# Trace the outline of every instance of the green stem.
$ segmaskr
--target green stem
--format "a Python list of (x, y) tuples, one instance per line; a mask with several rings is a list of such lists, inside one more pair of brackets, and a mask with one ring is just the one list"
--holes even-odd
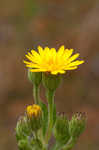
[(54, 98), (54, 91), (48, 90), (47, 93), (48, 107), (48, 127), (45, 138), (45, 143), (48, 144), (48, 142), (51, 136), (53, 125), (53, 112)]
[(72, 136), (67, 143), (63, 148), (62, 150), (71, 150), (74, 145), (75, 145), (76, 141), (76, 138), (75, 140)]
[(74, 145), (75, 145), (76, 141), (77, 140), (71, 137), (68, 141), (66, 145), (59, 143), (55, 143), (55, 144), (52, 148), (51, 150), (71, 150)]
[(42, 150), (47, 150), (44, 146)]
[(43, 141), (42, 128), (38, 131), (37, 136), (40, 141), (41, 141), (42, 145), (42, 149), (40, 150), (47, 150), (47, 147), (44, 140)]
[(39, 86), (35, 84), (34, 83), (33, 90), (34, 102), (35, 104), (39, 104)]
[(33, 132), (35, 133), (35, 139), (38, 139), (37, 131)]
[(55, 143), (55, 145), (50, 149), (53, 150), (60, 150), (62, 146), (60, 143)]

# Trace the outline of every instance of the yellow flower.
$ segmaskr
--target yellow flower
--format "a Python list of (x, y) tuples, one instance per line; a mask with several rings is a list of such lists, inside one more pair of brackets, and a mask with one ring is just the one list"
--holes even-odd
[(72, 54), (74, 50), (72, 49), (65, 49), (64, 46), (61, 46), (57, 52), (55, 48), (48, 49), (50, 48), (46, 47), (44, 49), (40, 46), (38, 46), (38, 52), (34, 51), (36, 50), (31, 50), (31, 54), (29, 51), (26, 56), (25, 54), (25, 57), (29, 59), (29, 61), (25, 61), (24, 59), (24, 63), (25, 63), (27, 67), (29, 67), (31, 72), (49, 72), (54, 75), (58, 74), (58, 73), (62, 74), (66, 72), (66, 70), (72, 70), (77, 69), (80, 64), (84, 63), (84, 61), (82, 60), (75, 60), (79, 57), (79, 53), (77, 53), (73, 55)]
[(41, 113), (41, 109), (39, 105), (33, 104), (35, 105), (31, 105), (27, 106), (26, 112), (28, 117), (30, 118), (34, 116), (34, 117), (38, 117)]

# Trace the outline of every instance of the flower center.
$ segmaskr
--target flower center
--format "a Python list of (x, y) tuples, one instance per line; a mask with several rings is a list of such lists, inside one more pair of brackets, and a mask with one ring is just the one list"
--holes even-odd
[(48, 65), (53, 65), (53, 59), (52, 58), (48, 60)]

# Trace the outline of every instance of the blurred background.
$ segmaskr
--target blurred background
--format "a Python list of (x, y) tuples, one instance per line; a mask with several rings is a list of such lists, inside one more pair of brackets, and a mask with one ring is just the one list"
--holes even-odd
[[(74, 113), (78, 111), (82, 111), (86, 112), (88, 118), (86, 131), (81, 135), (78, 142), (74, 148), (74, 150), (99, 150), (99, 118), (98, 120), (99, 112), (99, 0), (81, 0), (77, 1), (71, 0), (19, 0), (0, 0), (0, 150), (17, 150), (17, 145), (15, 135), (15, 130), (16, 123), (20, 115), (22, 115), (27, 105), (33, 103), (32, 92), (32, 87), (31, 83), (27, 80), (27, 70), (23, 62), (24, 56), (28, 49), (32, 48), (36, 49), (38, 45), (58, 48), (64, 44), (68, 48), (74, 48), (76, 52), (80, 52), (81, 58), (85, 60), (85, 64), (81, 65), (78, 69), (74, 71), (70, 71), (64, 75), (64, 79), (61, 85), (57, 90), (55, 98), (56, 103), (57, 107), (57, 111), (64, 112), (70, 117)], [(41, 96), (45, 102), (44, 90), (41, 86)]]

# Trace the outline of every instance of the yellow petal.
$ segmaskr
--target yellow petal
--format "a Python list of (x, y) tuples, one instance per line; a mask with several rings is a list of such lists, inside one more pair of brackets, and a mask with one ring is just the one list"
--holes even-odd
[(55, 48), (51, 48), (50, 50), (53, 55), (56, 54), (56, 49)]
[(33, 56), (30, 52), (26, 53), (32, 58), (33, 58)]
[(43, 48), (40, 46), (38, 46), (38, 50), (40, 55), (44, 54), (43, 53)]
[(32, 64), (34, 63), (26, 65), (26, 67), (33, 68), (40, 68), (40, 66), (36, 64)]
[(78, 61), (75, 61), (71, 63), (67, 66), (70, 66), (68, 67), (75, 66), (79, 65), (85, 62), (82, 60), (83, 61), (76, 60)]
[(48, 70), (45, 69), (30, 69), (31, 72), (44, 72)]
[(49, 52), (49, 48), (47, 47), (44, 48), (45, 53), (48, 53)]
[[(51, 48), (50, 51), (51, 51), (50, 56), (53, 58), (50, 59), (54, 61), (52, 62), (55, 63), (56, 59), (56, 49), (55, 48)], [(54, 57), (52, 57), (52, 56), (53, 56)]]
[(79, 68), (76, 66), (72, 67), (66, 67), (65, 70), (73, 70)]
[(71, 56), (68, 60), (68, 64), (69, 63), (73, 61), (77, 58), (79, 57), (79, 53), (74, 54), (72, 57)]
[(67, 71), (62, 70), (57, 71), (62, 74), (63, 74)]
[(26, 57), (27, 58), (31, 61), (33, 61), (32, 57), (28, 56), (30, 55), (25, 55)]
[(60, 57), (64, 52), (64, 45), (62, 45), (59, 49), (57, 53), (58, 56)]
[(55, 75), (58, 74), (58, 71), (51, 71), (51, 74)]
[(35, 50), (31, 50), (32, 55), (35, 57), (40, 58), (40, 56)]
[[(27, 59), (28, 58), (31, 62), (36, 63), (40, 61), (41, 60), (37, 58), (39, 57), (33, 57), (35, 56), (30, 57), (29, 55), (25, 55)], [(26, 64), (26, 61), (25, 62)]]
[(24, 63), (29, 65), (30, 64), (32, 63), (24, 60), (23, 61)]
[(45, 47), (44, 50), (42, 58), (44, 61), (44, 59), (48, 60), (49, 58), (49, 53), (50, 51), (48, 47)]
[(65, 49), (64, 54), (63, 56), (65, 60), (69, 58), (72, 54), (73, 53), (73, 49), (67, 50), (69, 49)]

